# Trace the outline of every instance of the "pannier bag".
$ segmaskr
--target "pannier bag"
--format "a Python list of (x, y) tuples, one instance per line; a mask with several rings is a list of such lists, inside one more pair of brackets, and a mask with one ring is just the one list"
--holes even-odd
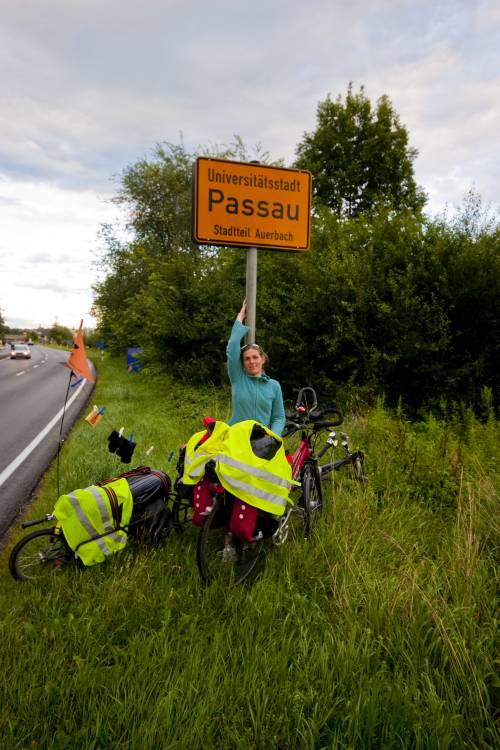
[(267, 460), (271, 460), (275, 456), (282, 444), (282, 442), (271, 435), (259, 424), (254, 424), (250, 437), (250, 442), (252, 451), (256, 457)]
[(202, 480), (195, 485), (193, 489), (193, 507), (192, 524), (199, 526), (203, 526), (207, 516), (212, 509), (213, 499), (213, 492), (211, 488), (211, 482), (209, 476), (204, 476)]
[(79, 489), (57, 498), (54, 513), (63, 530), (65, 537), (75, 554), (87, 566), (99, 563), (125, 547), (128, 536), (152, 543), (158, 543), (164, 540), (172, 528), (171, 513), (166, 504), (170, 490), (170, 480), (167, 474), (145, 467), (138, 468), (84, 489)]
[(87, 566), (102, 562), (108, 557), (124, 548), (127, 541), (126, 528), (130, 520), (133, 505), (132, 494), (126, 479), (119, 478), (109, 482), (105, 487), (92, 485), (84, 489), (77, 489), (59, 497), (55, 504), (54, 513), (68, 543), (75, 554)]
[(171, 484), (169, 476), (163, 472), (145, 467), (139, 467), (138, 469), (128, 472), (126, 476), (133, 498), (133, 510), (127, 532), (130, 537), (142, 542), (157, 545), (162, 543), (168, 536), (173, 528), (172, 514), (167, 505)]
[(247, 503), (243, 503), (239, 498), (234, 498), (234, 503), (229, 525), (229, 531), (234, 535), (238, 537), (243, 538), (246, 542), (251, 543), (255, 540), (256, 536), (255, 532), (259, 510)]

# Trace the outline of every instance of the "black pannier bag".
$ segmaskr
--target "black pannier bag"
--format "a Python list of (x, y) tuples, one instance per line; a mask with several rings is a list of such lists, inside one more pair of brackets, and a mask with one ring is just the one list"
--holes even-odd
[(168, 475), (161, 471), (152, 469), (146, 466), (141, 466), (99, 484), (104, 485), (117, 478), (125, 478), (131, 490), (133, 501), (132, 515), (127, 530), (128, 537), (145, 543), (159, 545), (165, 540), (173, 529), (172, 514), (168, 506), (168, 498), (170, 493), (171, 481)]
[(267, 460), (272, 460), (283, 443), (270, 435), (260, 426), (256, 424), (252, 429), (250, 440), (251, 447), (254, 454), (258, 457)]

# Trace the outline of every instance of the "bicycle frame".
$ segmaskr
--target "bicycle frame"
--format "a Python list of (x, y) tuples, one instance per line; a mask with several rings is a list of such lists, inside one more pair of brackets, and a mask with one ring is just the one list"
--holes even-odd
[(292, 479), (297, 480), (306, 462), (312, 454), (312, 450), (309, 437), (303, 431), (300, 442), (292, 457)]

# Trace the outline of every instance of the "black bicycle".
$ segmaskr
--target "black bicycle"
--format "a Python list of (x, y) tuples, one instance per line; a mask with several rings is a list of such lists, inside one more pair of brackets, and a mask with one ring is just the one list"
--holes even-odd
[(26, 528), (44, 523), (55, 522), (51, 527), (37, 530), (22, 538), (12, 549), (9, 559), (9, 571), (15, 580), (28, 580), (34, 582), (40, 582), (50, 578), (57, 574), (62, 567), (68, 564), (76, 563), (76, 558), (65, 538), (61, 527), (56, 521), (55, 515), (49, 513), (42, 518), (22, 523), (22, 528)]
[[(50, 522), (50, 527), (36, 530), (23, 537), (13, 548), (9, 557), (9, 570), (14, 579), (21, 581), (43, 582), (58, 574), (67, 565), (82, 565), (77, 552), (82, 545), (123, 530), (131, 540), (157, 546), (163, 543), (168, 537), (173, 527), (171, 513), (167, 506), (168, 499), (170, 495), (170, 480), (166, 473), (145, 467), (138, 467), (119, 476), (127, 479), (133, 499), (132, 516), (127, 526), (115, 525), (103, 534), (96, 534), (73, 549), (69, 545), (61, 526), (57, 521), (55, 514), (48, 514), (38, 519), (24, 522), (20, 525), (24, 529)], [(105, 485), (112, 479), (100, 483)]]

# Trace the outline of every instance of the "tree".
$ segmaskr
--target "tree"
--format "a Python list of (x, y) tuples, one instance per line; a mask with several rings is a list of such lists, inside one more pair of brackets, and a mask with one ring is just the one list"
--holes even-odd
[(68, 328), (57, 323), (54, 323), (48, 332), (49, 340), (61, 345), (71, 346), (73, 340), (73, 332)]
[(481, 402), (483, 386), (490, 388), (498, 405), (500, 398), (500, 302), (500, 217), (491, 215), (488, 208), (483, 207), (480, 197), (471, 190), (466, 197), (463, 205), (451, 221), (436, 219), (428, 228), (428, 242), (432, 244), (446, 280), (440, 295), (442, 308), (449, 322), (450, 340), (445, 377), (439, 388), (455, 398), (477, 406)]
[[(166, 367), (179, 376), (193, 380), (208, 379), (220, 381), (221, 373), (220, 362), (225, 343), (219, 339), (221, 325), (217, 320), (217, 312), (221, 312), (221, 321), (225, 316), (220, 303), (233, 293), (241, 301), (242, 292), (235, 289), (227, 275), (230, 266), (224, 250), (212, 247), (201, 247), (191, 242), (192, 167), (196, 156), (186, 152), (184, 147), (166, 143), (157, 146), (151, 159), (143, 159), (124, 170), (116, 202), (125, 212), (130, 241), (122, 242), (117, 239), (112, 227), (104, 226), (102, 232), (105, 248), (100, 264), (105, 277), (94, 285), (94, 300), (93, 311), (99, 321), (99, 330), (112, 352), (116, 353), (131, 345), (139, 345), (143, 350), (143, 361)], [(216, 157), (248, 159), (244, 145), (238, 138), (232, 146), (217, 150)], [(260, 153), (260, 160), (266, 160), (266, 154)], [(231, 309), (236, 308), (236, 302), (230, 302)], [(217, 359), (212, 355), (218, 350)]]
[(148, 252), (159, 257), (173, 252), (186, 251), (192, 249), (189, 233), (191, 210), (191, 199), (192, 155), (186, 152), (182, 145), (165, 144), (156, 146), (152, 159), (143, 159), (128, 167), (123, 173), (121, 189), (114, 202), (126, 211), (128, 229), (133, 233), (134, 239), (148, 248)]
[[(325, 126), (321, 132), (328, 144), (348, 130), (367, 160), (365, 184), (353, 187), (361, 165), (345, 163), (344, 193), (338, 190), (336, 165), (324, 159), (313, 214), (312, 249), (310, 253), (260, 252), (257, 336), (271, 357), (270, 375), (280, 380), (288, 399), (304, 384), (316, 387), (322, 401), (344, 405), (352, 392), (367, 400), (382, 393), (392, 406), (401, 399), (416, 414), (421, 408), (440, 408), (441, 400), (461, 400), (478, 406), (483, 385), (496, 394), (500, 386), (497, 363), (500, 356), (498, 301), (500, 293), (499, 223), (487, 220), (478, 201), (471, 199), (454, 223), (427, 219), (419, 209), (424, 199), (413, 181), (412, 152), (387, 99), (380, 101), (375, 114), (362, 92), (356, 96), (349, 92), (346, 106), (326, 100), (323, 110), (331, 109), (344, 124), (337, 132)], [(167, 144), (157, 148), (152, 160), (143, 160), (125, 170), (118, 202), (125, 209), (130, 238), (120, 242), (108, 226), (102, 231), (106, 250), (101, 262), (105, 275), (95, 287), (94, 307), (107, 348), (117, 354), (133, 344), (143, 348), (143, 361), (190, 382), (226, 382), (224, 352), (229, 330), (245, 290), (245, 253), (240, 250), (192, 245), (190, 235), (191, 165), (195, 157)], [(217, 155), (245, 160), (245, 154), (226, 151)], [(313, 151), (313, 135), (309, 144), (302, 143), (302, 154)]]
[(425, 205), (425, 196), (414, 180), (413, 164), (418, 152), (409, 146), (408, 132), (400, 122), (387, 96), (381, 96), (374, 111), (361, 86), (359, 93), (354, 94), (350, 83), (344, 103), (340, 96), (334, 102), (329, 96), (317, 107), (317, 126), (314, 132), (305, 134), (301, 143), (297, 145), (295, 167), (311, 170), (313, 177), (313, 193), (318, 202), (329, 207), (339, 215), (354, 216), (380, 205), (396, 210), (409, 209), (416, 213)]

